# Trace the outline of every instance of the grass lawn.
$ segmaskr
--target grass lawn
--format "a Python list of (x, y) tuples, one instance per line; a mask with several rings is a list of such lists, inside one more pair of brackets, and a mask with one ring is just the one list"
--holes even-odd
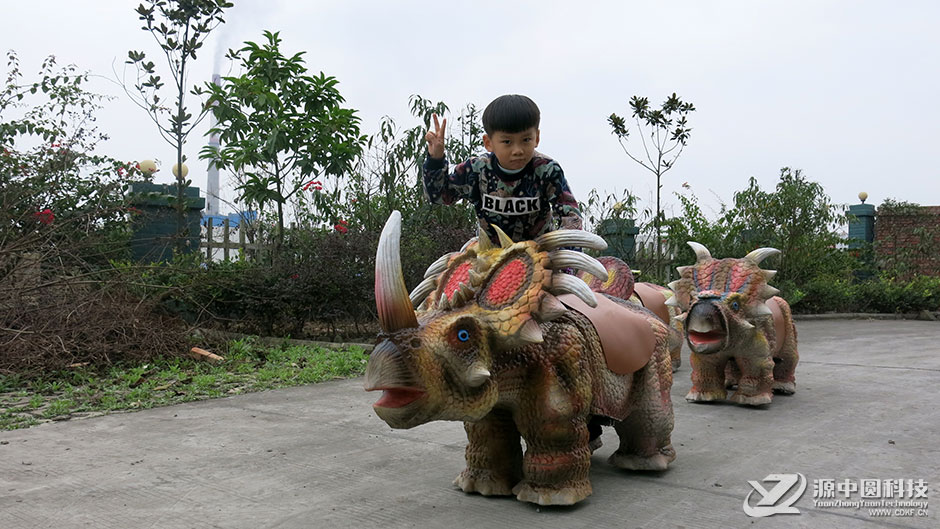
[(355, 347), (338, 351), (320, 347), (289, 345), (279, 347), (261, 346), (249, 339), (229, 342), (227, 351), (220, 352), (226, 361), (215, 364), (178, 357), (157, 359), (145, 365), (116, 365), (103, 368), (81, 367), (28, 379), (17, 376), (0, 376), (0, 431), (26, 427), (45, 422), (126, 410), (142, 409), (244, 393), (358, 376), (364, 372), (368, 356), (361, 348)]

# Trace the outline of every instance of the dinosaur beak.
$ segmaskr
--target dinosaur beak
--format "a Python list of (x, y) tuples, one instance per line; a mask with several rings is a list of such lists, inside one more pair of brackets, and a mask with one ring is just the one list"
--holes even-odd
[(418, 327), (416, 316), (406, 288), (401, 268), (400, 247), (401, 213), (397, 210), (392, 212), (383, 229), (377, 249), (375, 275), (375, 296), (378, 315), (383, 332), (392, 333), (402, 329)]

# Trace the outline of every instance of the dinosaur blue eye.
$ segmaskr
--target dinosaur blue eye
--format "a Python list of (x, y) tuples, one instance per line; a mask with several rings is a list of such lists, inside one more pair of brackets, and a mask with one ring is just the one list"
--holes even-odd
[(740, 306), (739, 302), (735, 301), (731, 303), (731, 306), (732, 310), (737, 311), (739, 310)]
[(469, 340), (470, 338), (470, 332), (464, 329), (462, 329), (458, 331), (457, 336), (460, 341), (465, 342)]

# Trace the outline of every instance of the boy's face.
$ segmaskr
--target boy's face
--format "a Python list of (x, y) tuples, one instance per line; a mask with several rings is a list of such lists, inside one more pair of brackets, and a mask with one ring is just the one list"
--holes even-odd
[(483, 143), (487, 151), (494, 153), (501, 167), (510, 170), (515, 170), (524, 168), (534, 156), (535, 150), (539, 143), (539, 129), (533, 127), (517, 133), (509, 133), (495, 130), (491, 138), (488, 134), (483, 134)]

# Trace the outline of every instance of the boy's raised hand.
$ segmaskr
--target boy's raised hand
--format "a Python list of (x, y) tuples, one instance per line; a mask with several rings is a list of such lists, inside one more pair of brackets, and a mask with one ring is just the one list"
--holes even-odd
[(429, 130), (426, 135), (426, 139), (428, 146), (429, 155), (433, 158), (440, 159), (444, 158), (445, 150), (444, 142), (446, 126), (446, 117), (441, 124), (437, 114), (432, 114), (434, 125), (434, 131)]

